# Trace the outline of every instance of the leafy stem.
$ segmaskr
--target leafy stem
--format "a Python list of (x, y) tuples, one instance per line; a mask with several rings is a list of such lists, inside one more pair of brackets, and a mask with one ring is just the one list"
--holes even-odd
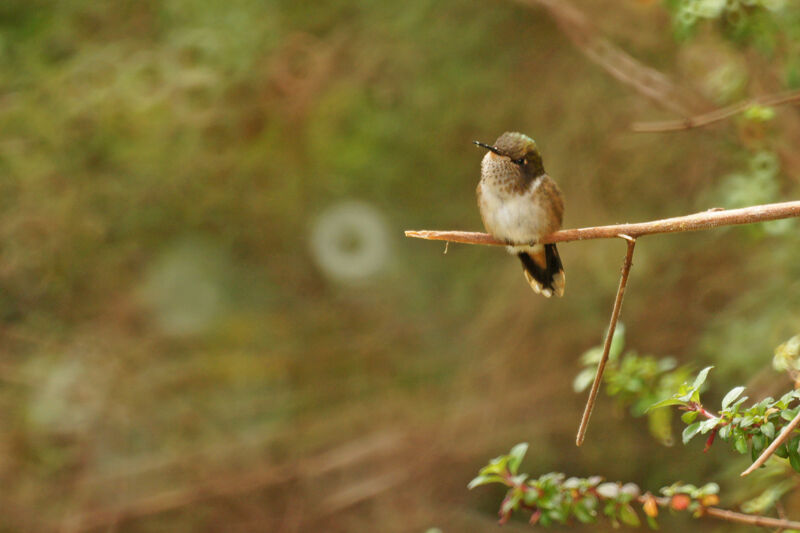
[(639, 509), (652, 529), (658, 528), (656, 520), (660, 508), (691, 512), (695, 518), (708, 517), (735, 522), (777, 528), (800, 529), (800, 522), (740, 513), (714, 507), (719, 503), (719, 486), (712, 482), (701, 487), (677, 483), (660, 490), (661, 496), (656, 496), (649, 492), (643, 492), (635, 483), (606, 482), (600, 475), (587, 478), (568, 477), (560, 473), (549, 473), (532, 480), (527, 473), (519, 473), (520, 464), (529, 447), (525, 442), (515, 446), (508, 454), (502, 455), (489, 462), (469, 484), (470, 489), (483, 485), (497, 483), (509, 487), (498, 511), (500, 524), (507, 522), (514, 512), (525, 510), (531, 512), (530, 523), (545, 526), (575, 522), (595, 523), (604, 516), (616, 527), (621, 523), (635, 527), (641, 525)]

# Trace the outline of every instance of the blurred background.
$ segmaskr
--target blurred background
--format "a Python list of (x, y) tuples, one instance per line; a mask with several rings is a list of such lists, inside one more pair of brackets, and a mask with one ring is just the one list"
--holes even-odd
[[(585, 395), (572, 390), (582, 352), (602, 342), (626, 245), (612, 240), (565, 243), (559, 247), (568, 278), (565, 298), (546, 300), (530, 291), (515, 260), (497, 248), (439, 243), (404, 239), (403, 229), (482, 229), (474, 196), (482, 153), (470, 141), (492, 142), (504, 130), (522, 131), (536, 139), (548, 170), (565, 193), (565, 228), (629, 222), (796, 198), (800, 182), (800, 126), (797, 108), (758, 109), (707, 128), (648, 134), (632, 132), (635, 121), (672, 119), (800, 85), (800, 15), (792, 2), (743, 2), (744, 31), (730, 2), (574, 0), (574, 7), (550, 1), (156, 0), (118, 2), (5, 0), (0, 5), (0, 479), (0, 531), (316, 531), (453, 532), (494, 531), (502, 488), (465, 489), (485, 461), (524, 440), (532, 445), (523, 469), (535, 475), (553, 471), (631, 481), (653, 491), (674, 481), (721, 483), (723, 505), (732, 506), (757, 492), (737, 476), (748, 461), (723, 444), (703, 455), (701, 441), (668, 447), (649, 433), (647, 423), (601, 392), (584, 447), (573, 446)], [(791, 380), (771, 369), (773, 348), (800, 331), (800, 237), (792, 221), (642, 239), (638, 246), (622, 314), (629, 349), (675, 359), (696, 369), (715, 364), (709, 403), (735, 385), (750, 384), (750, 397), (791, 388)], [(666, 516), (664, 528), (729, 529), (728, 525)], [(800, 498), (788, 498), (786, 513), (800, 518)], [(506, 531), (530, 531), (521, 517), (504, 526)], [(655, 83), (659, 93), (648, 99), (642, 83)]]

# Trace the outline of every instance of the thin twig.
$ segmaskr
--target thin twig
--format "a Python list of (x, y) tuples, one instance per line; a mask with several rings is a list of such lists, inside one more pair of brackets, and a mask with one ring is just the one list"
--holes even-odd
[(647, 133), (677, 131), (700, 127), (724, 120), (740, 113), (755, 105), (774, 106), (800, 102), (800, 91), (791, 91), (758, 97), (704, 114), (677, 120), (646, 122), (636, 122), (631, 125), (631, 129), (636, 132)]
[[(761, 527), (789, 529), (800, 529), (800, 521), (796, 521), (741, 513), (715, 507), (702, 507), (703, 516), (708, 516), (722, 520)], [(671, 499), (666, 497), (654, 497), (656, 503), (661, 507), (670, 507)], [(639, 496), (638, 501), (644, 503), (645, 496)]]
[(590, 417), (592, 413), (610, 351), (611, 344), (621, 309), (624, 293), (632, 263), (632, 259), (636, 240), (628, 235), (619, 235), (627, 240), (627, 251), (624, 263), (622, 268), (620, 281), (611, 316), (610, 322), (604, 344), (602, 357), (597, 367), (596, 373), (579, 427), (576, 439), (576, 445), (581, 446), (584, 440)]
[(790, 435), (800, 424), (800, 411), (784, 428), (783, 428), (778, 436), (747, 469), (740, 474), (743, 477), (751, 473), (764, 464), (771, 455), (788, 439)]
[[(605, 238), (617, 238), (622, 234), (637, 238), (645, 235), (703, 230), (725, 226), (747, 224), (789, 218), (800, 217), (800, 200), (780, 203), (768, 204), (728, 210), (711, 210), (684, 216), (639, 223), (611, 225), (562, 230), (541, 239), (540, 243), (552, 243)], [(421, 231), (406, 231), (405, 236), (431, 240), (442, 240), (466, 244), (503, 245), (509, 244), (488, 234), (475, 232), (419, 230)]]
[(691, 110), (696, 110), (702, 107), (701, 99), (695, 94), (674, 83), (663, 73), (642, 63), (604, 37), (583, 13), (566, 0), (514, 0), (515, 2), (529, 7), (540, 6), (548, 11), (558, 26), (578, 50), (616, 79), (665, 108), (682, 115), (689, 115)]

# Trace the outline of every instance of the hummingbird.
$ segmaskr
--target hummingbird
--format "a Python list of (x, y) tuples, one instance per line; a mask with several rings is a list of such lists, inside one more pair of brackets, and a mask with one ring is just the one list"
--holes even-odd
[(554, 294), (560, 297), (564, 294), (565, 276), (556, 245), (538, 243), (542, 238), (560, 229), (562, 223), (564, 206), (561, 192), (556, 184), (545, 172), (541, 155), (534, 140), (524, 134), (516, 132), (505, 132), (491, 145), (477, 141), (473, 143), (488, 150), (481, 163), (481, 178), (476, 191), (481, 218), (487, 231), (495, 237), (507, 243), (508, 252), (518, 256), (522, 263), (524, 276), (534, 291), (549, 298)]

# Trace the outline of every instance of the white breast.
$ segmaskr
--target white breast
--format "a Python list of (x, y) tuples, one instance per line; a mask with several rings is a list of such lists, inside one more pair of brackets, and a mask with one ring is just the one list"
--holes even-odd
[(507, 194), (503, 189), (492, 186), (482, 181), (480, 185), (482, 201), (481, 212), (487, 230), (496, 237), (505, 240), (516, 243), (526, 243), (537, 240), (545, 235), (546, 229), (544, 225), (547, 214), (533, 198), (541, 182), (538, 179), (524, 195), (516, 194)]

